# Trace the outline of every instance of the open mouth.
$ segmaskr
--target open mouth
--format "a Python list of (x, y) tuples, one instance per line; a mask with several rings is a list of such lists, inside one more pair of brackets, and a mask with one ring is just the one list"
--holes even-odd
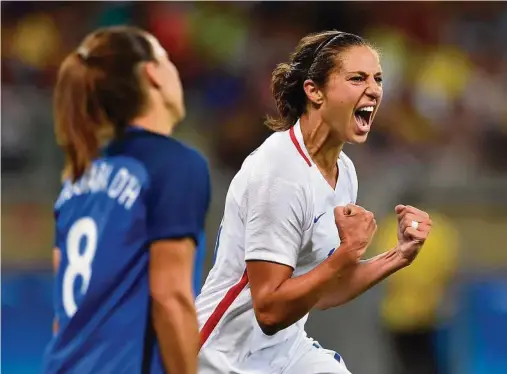
[(366, 106), (368, 107), (363, 107), (356, 110), (354, 113), (356, 120), (359, 126), (359, 129), (363, 131), (368, 131), (371, 124), (371, 120), (374, 109), (374, 107), (372, 106)]

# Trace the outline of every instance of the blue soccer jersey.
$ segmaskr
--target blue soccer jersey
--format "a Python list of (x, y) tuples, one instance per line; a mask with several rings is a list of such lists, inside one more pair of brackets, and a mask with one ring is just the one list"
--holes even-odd
[(103, 157), (93, 162), (86, 174), (75, 183), (65, 182), (55, 205), (56, 245), (61, 251), (61, 261), (55, 281), (55, 311), (59, 324), (59, 330), (48, 346), (44, 364), (44, 373), (105, 373), (156, 373), (163, 372), (150, 317), (150, 296), (148, 271), (150, 243), (157, 240), (190, 237), (201, 247), (205, 218), (210, 198), (210, 181), (207, 163), (199, 153), (174, 139), (146, 131), (131, 128), (122, 139), (114, 141), (105, 150)]
[(193, 282), (194, 296), (198, 296), (200, 292), (205, 259), (206, 253), (206, 239), (204, 231), (203, 231), (200, 237), (199, 244), (196, 249), (195, 261), (194, 266), (194, 277)]

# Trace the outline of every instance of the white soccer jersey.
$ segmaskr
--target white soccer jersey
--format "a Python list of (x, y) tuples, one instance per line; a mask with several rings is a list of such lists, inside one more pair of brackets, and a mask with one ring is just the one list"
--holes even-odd
[(339, 237), (335, 223), (333, 211), (336, 206), (343, 206), (356, 201), (358, 184), (355, 169), (350, 159), (342, 152), (338, 159), (339, 175), (334, 191), (312, 161), (304, 144), (299, 122), (289, 130), (273, 134), (255, 151), (247, 158), (231, 183), (226, 198), (224, 215), (216, 241), (216, 261), (196, 301), (201, 337), (201, 345), (199, 373), (255, 373), (249, 357), (270, 346), (278, 353), (271, 360), (270, 369), (263, 368), (265, 374), (269, 371), (280, 373), (290, 361), (299, 341), (306, 336), (304, 328), (308, 316), (272, 336), (267, 336), (261, 331), (254, 314), (246, 267), (246, 260), (264, 260), (288, 265), (294, 269), (293, 278), (313, 269), (328, 257), (339, 244)]

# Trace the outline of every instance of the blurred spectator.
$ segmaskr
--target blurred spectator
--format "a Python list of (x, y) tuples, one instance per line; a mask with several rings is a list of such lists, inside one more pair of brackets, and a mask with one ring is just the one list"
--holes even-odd
[[(395, 374), (449, 374), (448, 368), (443, 367), (446, 361), (439, 360), (436, 345), (439, 334), (446, 322), (444, 317), (439, 313), (447, 302), (449, 286), (457, 269), (457, 259), (459, 247), (459, 241), (456, 229), (448, 218), (434, 210), (429, 212), (433, 222), (433, 229), (420, 254), (413, 264), (389, 277), (385, 282), (385, 292), (381, 305), (382, 323), (393, 349), (392, 369), (388, 372)], [(375, 247), (380, 253), (395, 246), (397, 241), (397, 219), (395, 215), (389, 215), (383, 219), (376, 234)]]

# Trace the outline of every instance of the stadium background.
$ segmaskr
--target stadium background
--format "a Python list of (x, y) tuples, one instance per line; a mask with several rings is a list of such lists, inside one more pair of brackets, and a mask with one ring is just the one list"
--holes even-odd
[[(507, 3), (329, 3), (303, 2), (285, 3), (176, 3), (126, 2), (98, 3), (2, 2), (2, 78), (1, 137), (2, 155), (2, 373), (38, 373), (44, 345), (50, 337), (52, 296), (50, 262), (52, 239), (52, 203), (58, 191), (62, 158), (53, 141), (51, 92), (59, 62), (88, 32), (99, 26), (126, 23), (142, 26), (157, 36), (181, 72), (189, 115), (175, 135), (198, 147), (210, 160), (213, 182), (213, 201), (207, 227), (208, 255), (205, 272), (210, 268), (216, 230), (220, 220), (227, 186), (244, 158), (270, 134), (262, 124), (264, 114), (274, 112), (269, 87), (271, 69), (283, 60), (305, 33), (332, 28), (359, 33), (370, 38), (381, 50), (385, 75), (384, 100), (367, 145), (345, 148), (355, 162), (359, 178), (359, 203), (375, 212), (380, 222), (389, 214), (396, 203), (413, 202), (440, 215), (447, 230), (432, 245), (437, 249), (425, 274), (432, 276), (431, 264), (442, 263), (438, 252), (454, 247), (458, 256), (447, 259), (447, 267), (455, 270), (437, 307), (441, 334), (434, 344), (449, 374), (507, 373), (507, 185)], [(341, 352), (353, 373), (389, 374), (392, 358), (381, 310), (386, 293), (383, 284), (342, 308), (312, 315), (308, 331), (325, 346)], [(382, 245), (377, 241), (372, 253)], [(417, 297), (414, 303), (426, 303)]]

